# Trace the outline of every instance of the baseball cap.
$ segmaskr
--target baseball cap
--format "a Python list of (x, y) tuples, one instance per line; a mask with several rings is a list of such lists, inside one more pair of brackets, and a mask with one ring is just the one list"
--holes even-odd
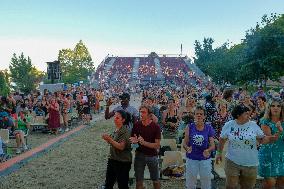
[(122, 100), (126, 100), (126, 99), (130, 100), (130, 95), (128, 93), (124, 93), (118, 97)]
[(3, 111), (4, 112), (0, 112), (0, 120), (3, 120), (4, 117), (9, 117), (9, 114), (7, 112)]

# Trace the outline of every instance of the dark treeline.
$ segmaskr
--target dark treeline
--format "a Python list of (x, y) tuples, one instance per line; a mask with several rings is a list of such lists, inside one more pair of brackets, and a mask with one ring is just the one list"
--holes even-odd
[(284, 75), (284, 15), (271, 14), (270, 16), (264, 15), (260, 23), (257, 23), (255, 27), (246, 31), (245, 39), (243, 39), (241, 43), (230, 46), (229, 42), (226, 42), (222, 45), (214, 49), (213, 47), (214, 39), (210, 38), (204, 38), (203, 42), (195, 41), (195, 52), (196, 56), (194, 59), (195, 62), (204, 73), (209, 76), (212, 77), (213, 81), (220, 83), (226, 81), (235, 84), (244, 84), (253, 81), (255, 82), (266, 81), (267, 79), (278, 80)]

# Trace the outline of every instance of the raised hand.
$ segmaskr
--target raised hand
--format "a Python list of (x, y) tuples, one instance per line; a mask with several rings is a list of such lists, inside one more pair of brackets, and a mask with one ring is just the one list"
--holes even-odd
[(112, 105), (113, 101), (112, 102), (112, 98), (108, 98), (106, 104), (108, 106)]

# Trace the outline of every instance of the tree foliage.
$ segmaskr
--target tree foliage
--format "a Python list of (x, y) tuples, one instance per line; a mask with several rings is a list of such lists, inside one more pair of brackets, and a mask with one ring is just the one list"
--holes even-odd
[(246, 37), (244, 41), (245, 46), (244, 51), (245, 61), (242, 67), (242, 71), (247, 75), (250, 80), (267, 79), (269, 78), (275, 80), (279, 79), (280, 75), (284, 75), (284, 21), (284, 15), (278, 16), (275, 14), (271, 14), (271, 16), (264, 15), (262, 18), (261, 24), (257, 23), (256, 27), (251, 29), (246, 33)]
[(214, 81), (228, 81), (232, 83), (241, 82), (239, 83), (244, 83), (248, 81), (257, 81), (270, 79), (277, 80), (284, 75), (284, 15), (271, 14), (270, 16), (264, 15), (261, 22), (256, 24), (255, 28), (252, 28), (246, 32), (246, 38), (239, 44), (229, 47), (229, 43), (225, 43), (219, 47), (214, 49), (212, 48), (214, 41), (212, 38), (204, 38), (202, 45), (199, 41), (195, 41), (195, 53), (196, 55), (195, 62), (204, 73), (212, 77)]
[(81, 39), (76, 45), (74, 49), (75, 50), (69, 49), (63, 49), (59, 51), (58, 59), (60, 62), (62, 72), (63, 82), (66, 83), (72, 83), (80, 81), (86, 81), (88, 76), (95, 70), (94, 65), (90, 54), (87, 48), (82, 41)]
[(8, 75), (7, 71), (0, 71), (0, 96), (6, 96), (8, 95), (10, 91), (9, 84)]
[(36, 89), (36, 88), (42, 79), (44, 74), (40, 71), (38, 70), (32, 65), (30, 57), (25, 57), (23, 53), (18, 57), (15, 53), (14, 53), (9, 66), (10, 72), (11, 81), (15, 83), (17, 89), (25, 93), (28, 93)]

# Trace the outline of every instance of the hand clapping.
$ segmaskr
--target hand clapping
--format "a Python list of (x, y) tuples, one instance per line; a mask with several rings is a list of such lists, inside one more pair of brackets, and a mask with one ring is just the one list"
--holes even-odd
[(139, 142), (137, 137), (135, 133), (134, 136), (129, 138), (130, 142), (134, 144)]
[(106, 142), (111, 143), (109, 142), (113, 139), (112, 138), (111, 136), (107, 134), (103, 134), (102, 137)]
[(142, 136), (141, 138), (140, 134), (138, 138), (136, 134), (134, 134), (134, 136), (129, 138), (131, 143), (136, 144), (134, 143), (138, 143), (142, 145), (146, 143), (145, 142), (143, 138)]
[(138, 142), (142, 145), (144, 145), (145, 141), (144, 140), (140, 135), (138, 138)]

